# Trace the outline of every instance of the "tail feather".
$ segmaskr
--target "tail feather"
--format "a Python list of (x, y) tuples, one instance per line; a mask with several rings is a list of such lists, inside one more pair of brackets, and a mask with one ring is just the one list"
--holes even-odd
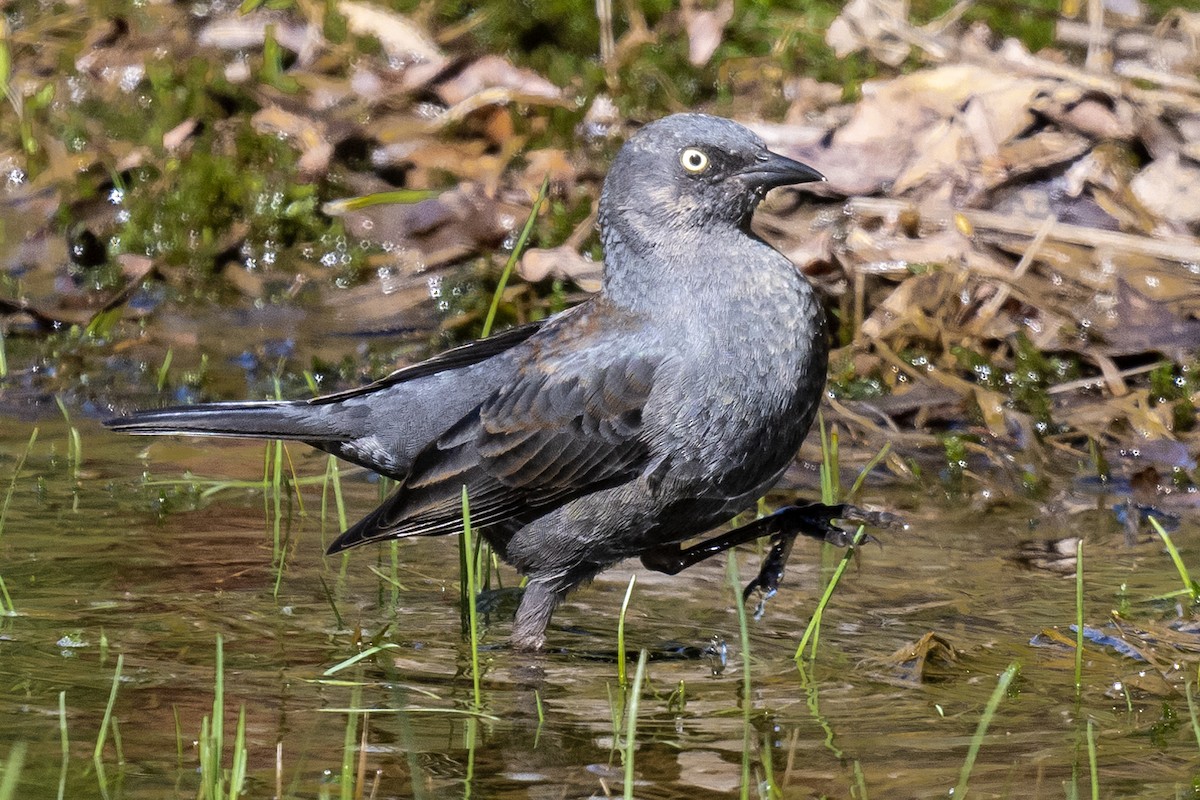
[(289, 439), (308, 441), (344, 440), (348, 435), (337, 430), (330, 414), (325, 413), (305, 402), (265, 401), (217, 403), (139, 411), (127, 416), (107, 420), (104, 424), (112, 430), (137, 435), (177, 434), (222, 437)]

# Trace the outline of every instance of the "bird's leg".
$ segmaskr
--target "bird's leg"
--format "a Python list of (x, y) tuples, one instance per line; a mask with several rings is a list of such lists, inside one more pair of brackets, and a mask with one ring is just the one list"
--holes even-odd
[[(832, 524), (833, 519), (875, 527), (895, 527), (903, 525), (898, 517), (887, 512), (868, 511), (846, 504), (834, 506), (813, 503), (800, 506), (791, 506), (778, 510), (787, 517), (781, 525), (781, 529), (772, 536), (772, 548), (761, 564), (759, 574), (744, 589), (743, 598), (746, 602), (755, 592), (762, 591), (762, 596), (754, 613), (756, 619), (762, 615), (766, 600), (775, 594), (783, 577), (787, 561), (797, 534), (818, 538), (840, 547), (847, 547), (855, 543), (855, 534)], [(872, 535), (863, 534), (862, 543), (877, 541)]]
[(842, 518), (846, 505), (829, 506), (819, 503), (810, 503), (783, 507), (772, 514), (685, 549), (676, 544), (663, 546), (644, 552), (641, 556), (642, 564), (649, 569), (673, 575), (697, 563), (734, 547), (768, 536), (785, 533), (789, 538), (800, 534), (843, 545), (849, 541), (841, 542), (847, 533), (831, 525), (831, 519)]
[(550, 581), (533, 578), (526, 584), (516, 616), (510, 640), (515, 649), (525, 651), (540, 651), (545, 644), (545, 633), (553, 612), (566, 594), (566, 589), (560, 587), (557, 581)]
[[(871, 512), (846, 504), (827, 505), (820, 503), (807, 503), (783, 507), (770, 515), (685, 549), (676, 544), (660, 547), (644, 552), (641, 557), (643, 565), (649, 569), (673, 575), (697, 563), (721, 552), (765, 536), (772, 536), (772, 549), (764, 560), (759, 574), (745, 589), (746, 598), (758, 589), (772, 595), (782, 579), (786, 563), (796, 536), (801, 535), (825, 541), (840, 547), (846, 547), (853, 542), (854, 534), (832, 524), (834, 518), (879, 527), (891, 527), (898, 522), (896, 516), (883, 512)], [(869, 534), (863, 541), (876, 541)]]

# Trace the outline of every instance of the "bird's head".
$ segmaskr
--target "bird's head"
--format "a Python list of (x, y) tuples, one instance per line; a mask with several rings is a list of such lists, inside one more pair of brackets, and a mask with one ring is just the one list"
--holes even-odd
[(618, 220), (670, 229), (711, 226), (725, 223), (745, 229), (756, 206), (771, 188), (825, 179), (819, 172), (799, 162), (770, 151), (759, 137), (743, 126), (726, 119), (699, 114), (677, 114), (657, 120), (640, 129), (622, 146), (605, 181), (600, 206), (601, 227)]

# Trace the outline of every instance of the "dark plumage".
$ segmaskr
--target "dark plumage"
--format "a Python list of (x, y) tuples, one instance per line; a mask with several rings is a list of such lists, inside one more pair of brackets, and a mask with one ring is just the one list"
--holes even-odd
[(620, 560), (640, 555), (648, 566), (670, 572), (694, 562), (678, 544), (729, 520), (769, 489), (791, 461), (812, 423), (825, 384), (827, 353), (822, 309), (810, 285), (787, 259), (750, 232), (750, 216), (769, 188), (822, 179), (812, 168), (770, 152), (756, 135), (731, 120), (683, 113), (646, 125), (618, 153), (604, 184), (598, 219), (607, 262), (600, 294), (545, 321), (457, 348), (359, 389), (307, 401), (216, 404), (141, 412), (107, 423), (115, 430), (133, 433), (238, 436), (296, 439), (395, 478), (400, 485), (384, 504), (339, 536), (330, 551), (391, 538), (452, 533), (460, 528), (462, 486), (469, 492), (472, 518), (502, 556), (530, 579), (513, 630), (514, 645), (541, 648), (551, 612), (568, 591)]

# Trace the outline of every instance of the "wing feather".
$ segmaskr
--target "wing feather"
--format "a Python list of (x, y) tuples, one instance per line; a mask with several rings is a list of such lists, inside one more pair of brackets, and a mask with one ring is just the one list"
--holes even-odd
[(544, 512), (568, 500), (633, 479), (648, 463), (649, 444), (643, 435), (642, 414), (664, 359), (645, 355), (622, 355), (601, 368), (583, 359), (562, 358), (535, 360), (418, 455), (408, 477), (385, 503), (342, 535), (330, 548), (331, 553), (367, 541), (454, 532), (461, 528), (461, 491), (467, 487), (473, 524), (480, 526)]

